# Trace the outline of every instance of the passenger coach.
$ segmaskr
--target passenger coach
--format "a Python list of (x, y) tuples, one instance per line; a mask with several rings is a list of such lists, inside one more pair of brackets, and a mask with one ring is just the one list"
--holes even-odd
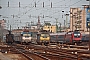
[(51, 33), (50, 36), (50, 42), (53, 43), (65, 43), (66, 41), (65, 40), (65, 36), (66, 32), (61, 32), (63, 33)]

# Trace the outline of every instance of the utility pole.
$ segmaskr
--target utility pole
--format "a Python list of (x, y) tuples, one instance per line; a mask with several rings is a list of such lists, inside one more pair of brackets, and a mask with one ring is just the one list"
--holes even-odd
[(0, 42), (4, 41), (3, 40), (3, 30), (1, 29), (3, 29), (1, 25), (1, 22), (0, 25), (0, 38), (1, 38)]
[(67, 18), (69, 15), (70, 14), (65, 14), (66, 18), (66, 31), (67, 31), (68, 23), (68, 18)]
[(59, 23), (60, 25), (60, 33), (61, 31), (61, 23)]
[(73, 8), (72, 10), (72, 32), (73, 30)]
[(57, 18), (55, 18), (56, 20), (56, 34), (58, 30), (58, 27), (57, 22), (58, 24)]
[(65, 25), (65, 19), (64, 22), (64, 31), (66, 26)]
[(0, 43), (2, 39), (1, 36), (2, 38), (1, 34), (2, 30), (1, 32), (1, 22), (0, 25)]
[(11, 24), (10, 26), (10, 32), (11, 30)]

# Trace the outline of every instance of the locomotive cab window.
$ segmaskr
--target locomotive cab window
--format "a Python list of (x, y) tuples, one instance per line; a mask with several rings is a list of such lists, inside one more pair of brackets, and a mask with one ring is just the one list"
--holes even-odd
[(50, 36), (47, 34), (41, 34), (41, 36)]

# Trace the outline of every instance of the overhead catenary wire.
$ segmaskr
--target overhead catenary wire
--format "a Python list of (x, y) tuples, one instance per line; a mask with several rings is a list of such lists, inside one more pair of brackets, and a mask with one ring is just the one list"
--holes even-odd
[[(39, 0), (38, 2), (40, 2)], [(30, 11), (29, 9), (28, 11)], [(33, 0), (33, 1), (34, 1), (35, 0)], [(14, 6), (14, 8), (15, 8), (15, 7)], [(21, 7), (20, 6), (20, 8), (21, 8)], [(37, 9), (36, 8), (36, 10), (37, 10)]]
[[(65, 9), (70, 7), (82, 1), (83, 0), (80, 0), (68, 6), (67, 7), (60, 10), (54, 13), (55, 14), (62, 11), (62, 10), (66, 10)], [(52, 14), (51, 13), (51, 15), (52, 15)]]
[[(36, 4), (39, 5), (39, 3), (42, 3), (41, 0), (31, 0), (33, 1), (28, 5), (26, 6), (24, 6), (22, 3), (21, 5), (25, 7), (27, 7), (27, 6), (30, 8), (27, 10), (18, 14), (17, 15), (17, 16), (21, 16), (19, 15), (23, 16), (27, 14), (29, 12), (36, 11), (41, 10), (41, 11), (38, 15), (44, 14), (43, 13), (49, 11), (50, 11), (51, 8), (47, 8), (47, 7), (51, 5), (49, 4), (47, 4), (44, 9), (41, 9), (39, 8), (42, 8), (37, 6), (34, 10), (34, 7), (29, 7), (31, 5), (30, 4), (31, 4), (35, 2), (36, 1), (37, 1)], [(56, 14), (60, 13), (63, 9), (70, 8), (69, 7), (74, 5), (83, 0), (79, 0), (79, 1), (74, 3), (70, 5), (62, 6), (66, 4), (66, 3), (62, 5), (58, 5), (62, 7), (55, 6), (57, 7), (52, 6), (54, 7), (51, 7), (54, 9), (55, 8), (59, 9), (60, 10), (53, 11), (53, 15), (55, 13)], [(61, 0), (58, 2), (53, 2), (54, 3), (52, 4), (56, 4), (67, 1), (65, 0)], [(51, 15), (52, 15), (52, 12), (48, 13)], [(51, 3), (53, 1), (49, 0)], [(43, 10), (43, 12), (42, 14), (42, 10)], [(44, 0), (47, 1), (48, 1), (48, 0)], [(67, 2), (68, 3), (70, 0)], [(63, 8), (61, 9), (58, 8)], [(21, 6), (20, 8), (22, 8)], [(44, 3), (45, 3), (45, 2), (44, 1)], [(34, 6), (34, 5), (33, 4), (33, 6)], [(9, 6), (9, 8), (10, 8), (10, 7)], [(33, 13), (34, 13), (35, 12), (33, 12)], [(31, 15), (32, 15), (32, 14), (31, 13)]]
[[(46, 11), (51, 9), (48, 8), (46, 10), (43, 10), (43, 11)], [(39, 10), (39, 8), (37, 7), (36, 10)], [(54, 12), (54, 13), (58, 13), (59, 11), (58, 12)], [(44, 14), (42, 12), (40, 14)], [(65, 7), (65, 8), (68, 8), (68, 7)], [(72, 6), (71, 4), (70, 6)], [(28, 11), (30, 11), (29, 9)], [(53, 8), (55, 8), (53, 7)], [(77, 2), (76, 2), (77, 3)], [(50, 14), (49, 15), (50, 15)], [(50, 17), (50, 16), (49, 16)]]
[[(52, 7), (55, 8), (69, 8), (67, 6), (65, 7)], [(30, 10), (34, 8), (32, 6), (31, 9), (27, 10), (25, 13), (25, 15), (28, 11), (32, 11)], [(47, 9), (42, 11), (45, 11), (46, 13), (46, 11), (50, 9), (51, 8), (44, 8)], [(40, 7), (39, 9), (38, 6), (36, 10), (40, 10)], [(43, 12), (39, 13), (42, 14), (42, 13)], [(33, 1), (34, 1), (35, 0), (33, 0)], [(64, 1), (65, 1), (66, 0), (64, 0)], [(40, 1), (39, 0), (39, 2), (40, 2)], [(49, 5), (48, 4), (48, 6), (49, 6)], [(21, 8), (21, 7), (20, 6), (20, 8)], [(56, 13), (56, 12), (55, 11), (55, 13)], [(58, 13), (58, 12), (57, 11), (57, 13)], [(20, 14), (21, 14), (21, 13), (20, 12)], [(18, 15), (19, 15), (19, 14), (18, 13)]]

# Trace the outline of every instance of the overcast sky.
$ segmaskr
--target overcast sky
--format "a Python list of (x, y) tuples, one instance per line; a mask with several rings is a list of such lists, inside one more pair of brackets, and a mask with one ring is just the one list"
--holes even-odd
[[(43, 25), (44, 21), (49, 21), (53, 24), (55, 25), (56, 20), (56, 18), (58, 22), (62, 23), (62, 26), (65, 19), (65, 15), (62, 19), (62, 15), (67, 14), (65, 13), (69, 13), (70, 9), (70, 8), (74, 7), (78, 7), (83, 8), (82, 4), (83, 5), (88, 5), (89, 3), (88, 1), (84, 0), (0, 0), (0, 4), (2, 7), (2, 9), (0, 9), (0, 15), (3, 15), (1, 16), (0, 16), (0, 20), (3, 19), (7, 20), (7, 24), (12, 25), (14, 29), (15, 28), (18, 26), (20, 27), (22, 26), (26, 26), (24, 25), (28, 22), (32, 22), (31, 21), (35, 23), (33, 24), (36, 24), (38, 20), (38, 16), (40, 16), (40, 21)], [(43, 1), (44, 3), (44, 9), (43, 6)], [(52, 9), (51, 6), (51, 1), (52, 3)], [(8, 1), (9, 3), (9, 8), (8, 5)], [(20, 8), (19, 5), (19, 1), (20, 3)], [(35, 5), (35, 1), (36, 3), (36, 8)], [(68, 20), (69, 22), (69, 18), (68, 16)], [(64, 12), (64, 13), (62, 12), (63, 10)], [(13, 16), (14, 14), (14, 18)], [(44, 19), (43, 17), (44, 15)]]

